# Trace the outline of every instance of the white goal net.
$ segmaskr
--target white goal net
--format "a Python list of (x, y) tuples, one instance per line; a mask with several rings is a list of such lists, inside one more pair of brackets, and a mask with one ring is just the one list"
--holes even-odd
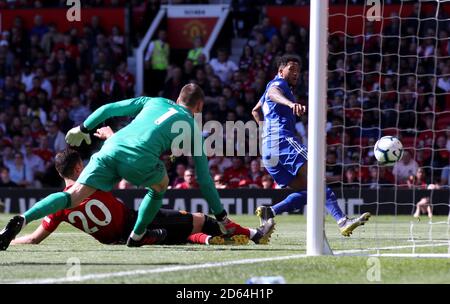
[[(328, 185), (335, 189), (341, 204), (349, 215), (370, 211), (374, 215), (366, 226), (358, 228), (350, 239), (344, 239), (330, 233), (334, 228), (327, 229), (327, 234), (334, 252), (392, 255), (417, 255), (444, 256), (450, 254), (449, 177), (450, 138), (450, 1), (330, 1), (329, 12), (328, 93), (327, 128), (327, 167), (326, 172)], [(373, 155), (373, 146), (378, 139), (386, 135), (398, 136), (404, 147), (404, 157), (392, 167), (378, 165)]]

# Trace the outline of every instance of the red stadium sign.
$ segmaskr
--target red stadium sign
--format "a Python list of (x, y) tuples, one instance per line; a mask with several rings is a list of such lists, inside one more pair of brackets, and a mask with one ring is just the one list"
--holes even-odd
[(189, 6), (181, 5), (179, 6), (170, 6), (168, 10), (168, 41), (172, 48), (179, 49), (184, 49), (193, 48), (193, 39), (200, 36), (205, 43), (209, 37), (222, 12), (222, 6)]

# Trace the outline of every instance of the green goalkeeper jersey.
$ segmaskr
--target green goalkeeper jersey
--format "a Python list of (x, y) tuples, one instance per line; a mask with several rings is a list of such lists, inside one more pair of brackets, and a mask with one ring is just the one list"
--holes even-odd
[(170, 150), (175, 139), (177, 143), (190, 144), (190, 148), (178, 146), (191, 151), (195, 165), (196, 176), (202, 192), (213, 212), (217, 209), (222, 209), (218, 193), (209, 172), (208, 161), (204, 153), (202, 136), (191, 112), (186, 108), (164, 98), (138, 97), (104, 105), (90, 115), (83, 124), (86, 129), (92, 130), (104, 121), (112, 117), (123, 116), (131, 116), (135, 117), (128, 125), (117, 132), (105, 142), (98, 154), (105, 156), (119, 163), (129, 165), (130, 175), (132, 170), (151, 170), (163, 152)]

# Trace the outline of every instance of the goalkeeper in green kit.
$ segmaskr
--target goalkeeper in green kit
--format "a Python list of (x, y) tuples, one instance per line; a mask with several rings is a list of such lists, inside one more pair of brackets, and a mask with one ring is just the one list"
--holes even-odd
[[(91, 143), (89, 132), (111, 117), (124, 116), (135, 116), (134, 120), (106, 141), (99, 152), (93, 155), (74, 185), (65, 192), (53, 193), (37, 203), (22, 215), (14, 216), (0, 234), (0, 250), (6, 250), (10, 243), (26, 224), (63, 209), (75, 207), (97, 190), (109, 191), (123, 178), (135, 185), (147, 187), (148, 191), (140, 205), (137, 220), (127, 242), (128, 247), (137, 247), (150, 243), (146, 238), (147, 226), (151, 223), (162, 204), (162, 199), (169, 183), (169, 179), (164, 165), (160, 158), (162, 153), (171, 149), (173, 140), (181, 135), (184, 144), (189, 143), (191, 152), (196, 145), (203, 147), (201, 134), (192, 114), (202, 112), (204, 97), (202, 89), (197, 84), (188, 84), (182, 88), (176, 103), (163, 98), (138, 97), (104, 105), (91, 114), (81, 125), (70, 130), (66, 136), (66, 141), (73, 146), (78, 146), (84, 141)], [(222, 225), (224, 234), (242, 228), (227, 218), (227, 214), (222, 205), (209, 172), (207, 159), (201, 148), (201, 153), (192, 153), (195, 164), (196, 173), (200, 188), (212, 212)], [(176, 122), (180, 128), (172, 128)], [(188, 134), (180, 133), (188, 128)], [(274, 227), (266, 227), (270, 230)]]

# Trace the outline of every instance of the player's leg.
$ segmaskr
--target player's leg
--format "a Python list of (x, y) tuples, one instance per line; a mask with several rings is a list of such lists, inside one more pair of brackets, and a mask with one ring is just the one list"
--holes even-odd
[(33, 207), (26, 211), (23, 215), (19, 215), (12, 218), (4, 229), (0, 233), (0, 250), (6, 250), (11, 242), (23, 228), (27, 224), (33, 221), (67, 208), (75, 207), (86, 198), (93, 193), (96, 189), (80, 184), (76, 184), (66, 192), (59, 192), (51, 194), (34, 204)]
[(162, 200), (169, 183), (169, 179), (167, 174), (164, 168), (164, 175), (162, 179), (157, 183), (151, 184), (148, 188), (148, 192), (144, 197), (139, 208), (138, 212), (138, 216), (134, 227), (127, 242), (127, 246), (134, 247), (143, 245), (141, 241), (144, 237), (147, 231), (147, 227), (154, 219), (157, 213), (162, 205)]
[[(326, 197), (325, 206), (328, 211), (336, 221), (341, 232), (342, 236), (350, 236), (354, 229), (359, 226), (363, 225), (367, 222), (371, 215), (367, 212), (358, 217), (354, 218), (348, 218), (339, 206), (337, 200), (335, 193), (333, 192), (331, 188), (327, 187), (326, 189)], [(306, 185), (307, 169), (307, 163), (305, 162), (302, 167), (298, 172), (296, 177), (289, 185), (289, 187), (295, 190), (299, 189), (303, 189)], [(306, 191), (299, 191), (296, 196), (294, 193), (293, 197), (287, 199), (288, 201), (291, 200), (291, 205), (286, 205), (291, 206), (297, 209), (300, 204), (306, 204), (307, 197), (306, 196)], [(275, 208), (275, 210), (280, 211), (281, 207), (280, 209)], [(302, 174), (302, 177), (298, 176)]]
[[(267, 161), (266, 168), (278, 184), (282, 187), (287, 187), (296, 191), (291, 194), (284, 200), (270, 208), (264, 207), (257, 208), (257, 214), (263, 222), (267, 219), (281, 213), (295, 210), (302, 209), (306, 203), (307, 199), (306, 191), (307, 185), (307, 148), (294, 137), (280, 139), (276, 147), (278, 151), (269, 148), (270, 153), (278, 155), (277, 163), (274, 165)], [(336, 197), (330, 188), (326, 188), (326, 207), (337, 221), (341, 220), (346, 217), (337, 204)]]
[[(244, 236), (248, 239), (250, 239), (257, 244), (267, 244), (270, 240), (270, 238), (274, 230), (275, 225), (274, 221), (270, 221), (265, 223), (259, 227), (255, 229), (253, 228), (243, 227), (237, 224), (233, 227), (235, 228), (231, 234), (227, 236), (230, 237), (231, 243), (235, 242), (236, 243), (241, 244), (245, 240), (241, 237), (236, 236)], [(223, 237), (224, 233), (223, 229), (219, 222), (215, 219), (206, 215), (200, 214), (198, 215), (203, 215), (204, 219), (204, 223), (201, 232), (214, 237)]]
[(77, 206), (85, 199), (94, 193), (96, 189), (87, 185), (81, 184), (76, 182), (71, 188), (64, 192), (60, 192), (54, 193), (48, 196), (42, 200), (33, 205), (33, 207), (26, 211), (23, 216), (24, 216), (26, 223), (39, 219), (48, 215), (67, 208), (72, 208)]
[(98, 189), (105, 191), (110, 191), (115, 183), (117, 183), (119, 178), (116, 174), (111, 162), (108, 157), (105, 157), (102, 153), (98, 152), (92, 156), (88, 165), (83, 170), (76, 182), (71, 188), (64, 192), (53, 193), (35, 204), (22, 215), (14, 217), (0, 234), (0, 250), (6, 250), (9, 244), (25, 225), (30, 222), (64, 209), (77, 206), (85, 199), (92, 194)]
[[(296, 191), (289, 195), (286, 199), (272, 207), (266, 207), (262, 206), (257, 208), (256, 212), (262, 223), (278, 214), (303, 208), (307, 201), (306, 189), (307, 185), (307, 148), (299, 142), (296, 138), (287, 138), (279, 141), (279, 154), (278, 163), (274, 166), (265, 167), (278, 184), (283, 187), (288, 187)], [(342, 234), (348, 237), (356, 227), (365, 223), (371, 215), (369, 213), (365, 213), (357, 219), (348, 219), (340, 208), (337, 202), (336, 196), (332, 190), (326, 187), (326, 201), (325, 206), (329, 212), (337, 222)]]

